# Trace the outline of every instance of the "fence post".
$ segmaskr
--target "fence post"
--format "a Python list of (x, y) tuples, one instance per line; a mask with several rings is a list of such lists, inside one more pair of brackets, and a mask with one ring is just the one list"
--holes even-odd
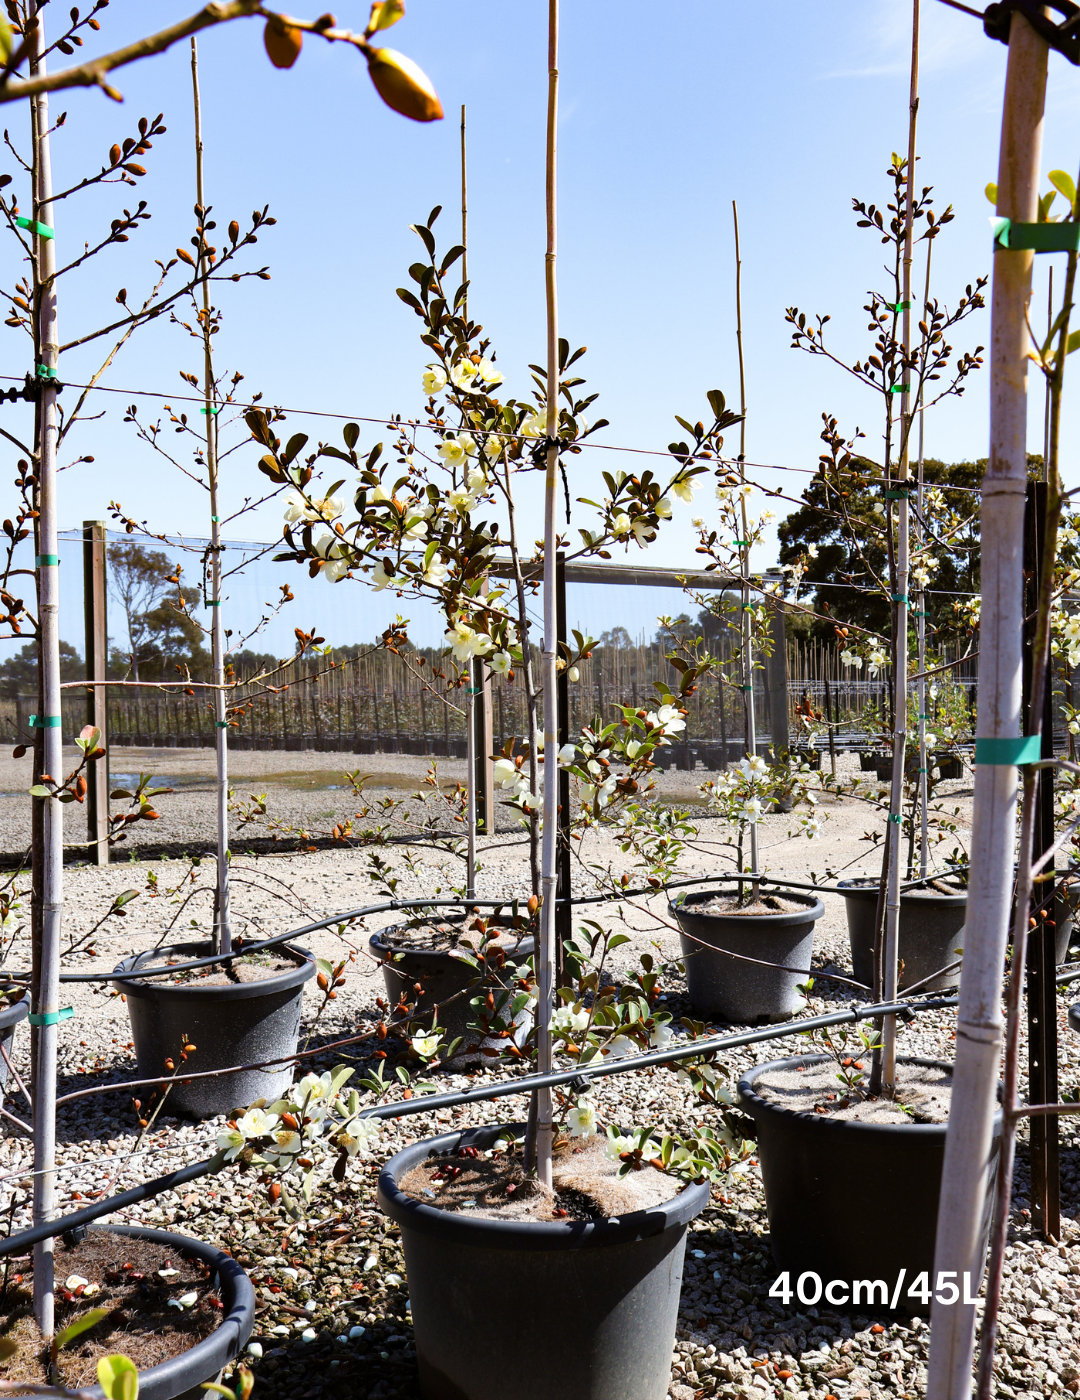
[[(89, 682), (103, 682), (107, 676), (108, 651), (107, 614), (106, 525), (104, 521), (83, 521), (84, 600), (86, 677)], [(109, 824), (109, 757), (91, 764), (88, 776), (87, 809), (89, 856), (91, 863), (101, 866), (109, 865), (110, 855), (107, 839)], [(101, 746), (108, 749), (107, 690), (102, 684), (86, 690), (86, 720), (101, 731)]]

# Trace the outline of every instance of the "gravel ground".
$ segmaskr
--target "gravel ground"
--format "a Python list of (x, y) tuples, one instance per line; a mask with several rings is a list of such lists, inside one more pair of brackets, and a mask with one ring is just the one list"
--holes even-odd
[[(419, 1395), (399, 1232), (375, 1208), (378, 1163), (408, 1143), (454, 1126), (506, 1121), (523, 1110), (512, 1101), (426, 1115), (386, 1126), (375, 1162), (353, 1164), (346, 1184), (319, 1199), (304, 1230), (289, 1230), (246, 1180), (228, 1173), (128, 1210), (123, 1219), (170, 1227), (226, 1247), (253, 1273), (260, 1301), (252, 1358), (259, 1395), (269, 1400), (312, 1400), (342, 1386), (371, 1400)], [(759, 1172), (755, 1166), (736, 1186), (713, 1192), (712, 1206), (691, 1226), (670, 1395), (678, 1400), (699, 1396), (760, 1397), (798, 1391), (845, 1400), (921, 1394), (925, 1387), (928, 1319), (787, 1308), (767, 1295), (774, 1273)], [(1020, 1143), (997, 1392), (1008, 1397), (1080, 1391), (1080, 1223), (1080, 1141), (1068, 1117), (1062, 1123), (1063, 1242), (1060, 1247), (1042, 1243), (1030, 1233), (1026, 1144)], [(212, 862), (144, 861), (66, 871), (65, 943), (88, 932), (122, 889), (140, 890), (121, 918), (111, 920), (65, 963), (72, 971), (111, 965), (120, 954), (154, 945), (174, 919), (176, 935), (190, 936), (190, 919), (205, 929), (213, 877)], [(163, 1116), (141, 1141), (128, 1093), (81, 1098), (60, 1107), (61, 1208), (160, 1174), (208, 1153), (220, 1123), (184, 1124)], [(327, 914), (376, 902), (364, 850), (336, 850), (237, 858), (233, 864), (237, 926), (246, 933), (274, 933)], [(127, 1079), (133, 1069), (126, 1009), (107, 989), (76, 984), (68, 987), (75, 1016), (61, 1025), (59, 1094)], [(870, 873), (876, 857), (863, 832), (881, 825), (865, 804), (825, 803), (830, 818), (819, 841), (786, 840), (788, 818), (776, 815), (762, 824), (763, 864), (792, 878), (848, 867), (846, 874)], [(395, 917), (387, 913), (350, 926), (343, 937), (323, 931), (303, 941), (321, 956), (352, 955), (345, 985), (315, 1029), (322, 1038), (370, 1033), (353, 1051), (362, 1064), (374, 1050), (380, 977), (366, 955), (366, 935)], [(701, 1116), (682, 1083), (666, 1069), (604, 1080), (596, 1096), (601, 1120), (689, 1129)], [(632, 941), (616, 955), (625, 971), (654, 943), (665, 962), (678, 956), (678, 937), (668, 925), (661, 896), (586, 911), (607, 926), (621, 917)], [(400, 879), (399, 896), (431, 895), (460, 881), (461, 861), (441, 850), (392, 848), (382, 853)], [(512, 833), (483, 842), (478, 898), (527, 893), (526, 847)], [(0, 1203), (17, 1229), (28, 1221), (31, 1158), (26, 1140), (9, 1126), (0, 1147)], [(827, 894), (815, 946), (815, 965), (850, 966), (842, 900)], [(902, 1030), (902, 1052), (950, 1058), (953, 1016), (941, 1010)], [(726, 1062), (734, 1078), (754, 1063), (805, 1049), (795, 1034), (730, 1052)], [(195, 791), (175, 801), (173, 824), (192, 842), (205, 834), (210, 798)], [(1059, 999), (1061, 1087), (1080, 1084), (1080, 1055)], [(608, 839), (590, 837), (581, 858), (621, 870), (623, 857)], [(281, 786), (305, 821), (333, 792)], [(683, 861), (689, 875), (717, 870), (717, 848), (705, 838)], [(689, 1010), (681, 977), (666, 977), (666, 1004), (677, 1018)], [(309, 774), (333, 776), (345, 755), (303, 754)], [(380, 770), (415, 779), (420, 761), (398, 756), (378, 759)], [(707, 775), (665, 774), (663, 787), (675, 799)], [(843, 988), (818, 980), (814, 1008), (846, 1002)], [(961, 833), (969, 817), (970, 786), (950, 784)], [(252, 787), (268, 760), (296, 755), (237, 754), (236, 769), (249, 762)], [(0, 813), (0, 829), (9, 850), (20, 811), (11, 799)], [(8, 967), (28, 966), (27, 941), (19, 937), (7, 958)], [(445, 1088), (476, 1087), (485, 1076), (447, 1075)], [(208, 754), (169, 750), (171, 762), (207, 764)], [(26, 1115), (18, 1087), (11, 1084), (5, 1103), (9, 1112)], [(20, 1027), (15, 1065), (26, 1073), (28, 1037)], [(319, 1000), (312, 986), (304, 1000), (309, 1029)], [(574, 879), (583, 893), (589, 884), (583, 863)], [(18, 791), (23, 777), (11, 773), (3, 787)], [(705, 821), (702, 838), (718, 835)]]

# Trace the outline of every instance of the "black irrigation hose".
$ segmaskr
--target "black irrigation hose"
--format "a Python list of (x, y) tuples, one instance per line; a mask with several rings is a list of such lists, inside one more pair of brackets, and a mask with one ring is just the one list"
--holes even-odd
[[(782, 1038), (812, 1030), (896, 1013), (909, 1019), (918, 1011), (938, 1009), (957, 1005), (957, 995), (932, 999), (913, 1005), (902, 1002), (880, 1003), (772, 1025), (746, 1032), (708, 1037), (678, 1047), (552, 1073), (531, 1075), (456, 1093), (419, 1097), (412, 1100), (374, 1106), (359, 1116), (370, 1119), (394, 1119), (512, 1095), (527, 1094), (542, 1087), (579, 1086), (584, 1090), (589, 1080), (665, 1065), (720, 1050)], [(39, 1242), (62, 1234), (129, 1205), (139, 1203), (218, 1170), (213, 1159), (206, 1159), (64, 1216), (0, 1240), (0, 1258), (22, 1251)]]

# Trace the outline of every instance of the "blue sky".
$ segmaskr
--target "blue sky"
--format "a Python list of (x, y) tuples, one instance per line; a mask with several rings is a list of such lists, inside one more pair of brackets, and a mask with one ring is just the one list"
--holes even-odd
[[(559, 272), (562, 334), (590, 350), (582, 365), (610, 427), (601, 442), (664, 449), (676, 414), (702, 416), (709, 387), (737, 397), (730, 202), (738, 200), (742, 228), (750, 461), (813, 469), (822, 411), (836, 413), (843, 426), (879, 433), (877, 404), (839, 371), (790, 350), (784, 307), (831, 313), (833, 339), (849, 361), (865, 353), (865, 291), (883, 285), (878, 244), (855, 226), (850, 197), (882, 200), (890, 152), (905, 148), (910, 5), (871, 0), (741, 7), (725, 0), (689, 0), (678, 6), (584, 0), (563, 5)], [(208, 192), (220, 225), (267, 203), (279, 221), (258, 243), (274, 279), (224, 286), (218, 357), (274, 403), (366, 416), (418, 412), (423, 355), (415, 319), (394, 294), (420, 247), (407, 225), (441, 202), (443, 243), (457, 239), (458, 111), (468, 104), (471, 308), (493, 338), (510, 390), (527, 391), (527, 363), (543, 356), (543, 160), (546, 3), (409, 0), (407, 18), (384, 38), (419, 62), (438, 87), (448, 119), (422, 127), (388, 112), (374, 95), (359, 55), (309, 38), (294, 70), (279, 73), (266, 61), (256, 20), (221, 27), (200, 39)], [(168, 131), (150, 154), (138, 192), (111, 187), (57, 211), (59, 244), (76, 247), (133, 197), (149, 200), (153, 221), (60, 288), (64, 339), (109, 315), (120, 286), (134, 299), (160, 258), (187, 241), (194, 193), (187, 44), (116, 75), (123, 108), (92, 91), (53, 96), (53, 110), (70, 114), (53, 147), (58, 185), (95, 169), (138, 116), (164, 111)], [(985, 183), (995, 177), (1006, 48), (985, 38), (976, 20), (924, 0), (920, 175), (958, 215), (934, 247), (935, 291), (949, 303), (991, 263)], [(105, 516), (111, 498), (163, 530), (205, 532), (207, 507), (197, 491), (140, 447), (121, 421), (125, 394), (100, 395), (107, 416), (84, 427), (71, 449), (97, 458), (64, 474), (61, 526)], [(118, 389), (180, 392), (179, 368), (198, 369), (196, 342), (164, 324), (146, 330), (123, 351), (103, 381)], [(304, 616), (343, 642), (367, 636), (400, 606), (351, 582), (332, 592), (322, 581), (300, 592)], [(986, 375), (978, 375), (965, 396), (927, 416), (927, 452), (953, 460), (986, 454)], [(1052, 55), (1043, 171), (1080, 160), (1080, 73)], [(99, 40), (110, 48), (183, 14), (183, 5), (112, 0)], [(656, 615), (655, 601), (589, 593), (594, 635), (619, 620), (637, 631)], [(682, 513), (642, 562), (693, 566), (691, 514), (711, 509), (704, 497)], [(251, 452), (230, 458), (230, 502), (259, 490)], [(243, 526), (243, 538), (272, 538), (281, 526), (276, 506)], [(601, 452), (576, 459), (575, 494), (590, 494)], [(340, 431), (330, 419), (290, 417), (289, 428), (327, 439)], [(1066, 408), (1065, 477), (1075, 485), (1076, 408)], [(21, 375), (29, 360), (10, 330), (1, 372)], [(336, 10), (339, 23), (362, 29), (368, 5), (346, 2)], [(27, 114), (11, 105), (4, 116), (16, 144), (24, 141)], [(62, 366), (71, 380), (90, 370), (89, 356), (77, 351)], [(988, 341), (988, 311), (956, 344)], [(1041, 447), (1041, 389), (1031, 415), (1031, 446)], [(803, 477), (760, 471), (765, 483), (797, 486)], [(1040, 258), (1036, 285), (1044, 289), (1048, 258)], [(296, 618), (270, 644), (282, 650)], [(24, 410), (2, 407), (6, 426)], [(383, 436), (373, 424), (361, 444)]]

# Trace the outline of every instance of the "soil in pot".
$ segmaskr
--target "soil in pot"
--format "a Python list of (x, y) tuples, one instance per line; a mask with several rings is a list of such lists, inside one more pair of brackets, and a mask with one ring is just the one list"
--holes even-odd
[[(950, 1064), (911, 1057), (898, 1057), (900, 1099), (909, 1101), (910, 1114), (876, 1103), (840, 1105), (846, 1096), (832, 1055), (812, 1055), (756, 1066), (737, 1086), (741, 1107), (754, 1118), (773, 1254), (779, 1273), (789, 1273), (791, 1286), (806, 1275), (801, 1301), (865, 1312), (868, 1304), (926, 1315), (926, 1300), (920, 1291), (932, 1274), (939, 1198), (946, 1137)], [(1000, 1116), (987, 1169), (983, 1232), (986, 1239), (1000, 1143)]]
[(601, 1220), (651, 1208), (671, 1199), (679, 1190), (679, 1181), (648, 1164), (618, 1179), (619, 1161), (608, 1156), (606, 1135), (598, 1134), (585, 1139), (572, 1139), (555, 1144), (552, 1191), (525, 1173), (523, 1150), (516, 1143), (489, 1155), (472, 1146), (449, 1155), (429, 1157), (398, 1180), (400, 1189), (415, 1200), (459, 1215), (480, 1219), (533, 1221), (576, 1220)]
[(669, 907), (678, 920), (689, 996), (696, 1014), (735, 1024), (763, 1024), (791, 1018), (804, 1003), (798, 984), (805, 982), (813, 952), (814, 925), (825, 909), (817, 897), (795, 892), (760, 891), (755, 901), (746, 881), (742, 882), (747, 902), (739, 907), (736, 880), (731, 880), (724, 888), (693, 892)]
[[(118, 1352), (128, 1356), (141, 1372), (184, 1353), (215, 1331), (220, 1324), (222, 1305), (208, 1265), (152, 1242), (96, 1229), (74, 1246), (57, 1240), (54, 1258), (58, 1331), (92, 1309), (108, 1308), (108, 1316), (59, 1352), (57, 1364), (60, 1382), (72, 1389), (97, 1384), (97, 1359)], [(3, 1380), (48, 1384), (48, 1348), (43, 1345), (34, 1316), (32, 1261), (11, 1259), (6, 1290), (0, 1304), (0, 1336), (18, 1343), (20, 1351), (0, 1366)], [(76, 1280), (85, 1280), (90, 1287), (89, 1295)]]
[[(515, 969), (532, 955), (535, 945), (532, 937), (512, 928), (500, 929), (489, 924), (485, 950), (487, 971), (483, 976), (464, 956), (474, 956), (485, 936), (474, 928), (475, 919), (459, 919), (428, 921), (420, 925), (402, 924), (376, 931), (368, 945), (382, 963), (384, 985), (393, 1006), (403, 999), (414, 1008), (413, 1024), (418, 1029), (432, 1025), (436, 1012), (447, 1042), (462, 1041), (450, 1062), (456, 1065), (482, 1060), (486, 1037), (468, 1024), (477, 1020), (477, 1009), (471, 1005), (472, 999), (491, 990), (497, 998), (514, 984)], [(523, 1011), (515, 1038), (522, 1045), (531, 1027), (531, 1017)], [(501, 1041), (491, 1040), (491, 1047), (501, 1048)]]
[[(238, 956), (228, 963), (180, 972), (172, 977), (154, 978), (155, 984), (163, 986), (223, 987), (260, 982), (293, 970), (296, 966), (295, 960), (283, 957), (271, 949), (265, 952)], [(173, 956), (162, 961), (161, 966), (181, 965), (193, 959), (189, 957)], [(153, 959), (148, 959), (139, 965), (144, 968), (153, 964)]]

